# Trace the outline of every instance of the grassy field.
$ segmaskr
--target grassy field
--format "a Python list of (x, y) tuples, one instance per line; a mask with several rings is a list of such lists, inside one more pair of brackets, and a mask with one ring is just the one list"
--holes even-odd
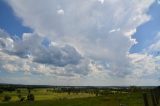
[[(69, 93), (71, 94), (65, 93), (59, 93), (51, 91), (48, 91), (48, 89), (33, 89), (31, 93), (35, 95), (35, 101), (33, 102), (28, 101), (20, 102), (18, 96), (16, 96), (20, 93), (15, 92), (17, 91), (11, 92), (4, 92), (1, 94), (0, 95), (0, 106), (120, 106), (120, 104), (124, 104), (127, 106), (144, 106), (142, 94), (137, 92), (131, 93), (111, 93), (107, 95), (103, 96), (96, 96), (95, 94), (83, 93), (77, 93), (79, 94), (73, 93)], [(4, 95), (9, 95), (13, 98), (8, 102), (4, 102), (3, 99)], [(21, 93), (22, 97), (23, 95), (25, 98), (28, 93), (26, 89), (21, 89), (20, 95)], [(151, 104), (151, 102), (149, 103)], [(149, 105), (151, 106), (153, 105)]]
[(1, 103), (0, 105), (3, 106), (119, 106), (120, 104), (120, 102), (126, 103), (127, 105), (128, 106), (143, 106), (143, 104), (141, 100), (137, 101), (128, 101), (122, 102), (125, 100), (120, 99), (122, 100), (117, 101), (112, 98), (102, 97), (90, 97), (88, 98), (82, 98), (70, 99), (54, 100), (37, 101), (33, 102), (27, 102), (19, 103), (21, 102), (5, 103)]

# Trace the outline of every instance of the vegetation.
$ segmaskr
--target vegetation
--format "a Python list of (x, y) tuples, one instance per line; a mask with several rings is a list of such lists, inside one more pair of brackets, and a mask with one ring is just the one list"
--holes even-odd
[(5, 95), (4, 98), (3, 102), (4, 101), (10, 101), (11, 100), (11, 96), (7, 95)]
[(34, 95), (32, 94), (28, 94), (27, 99), (29, 101), (34, 101)]
[[(144, 93), (146, 96), (147, 101), (149, 105), (150, 106), (154, 105), (153, 104), (153, 103), (152, 99), (156, 97), (159, 98), (160, 94), (159, 90), (154, 90), (152, 86), (151, 88), (147, 87), (143, 88), (144, 87), (134, 87), (136, 86), (128, 87), (43, 87), (37, 87), (29, 86), (25, 87), (21, 86), (23, 87), (14, 87), (17, 88), (13, 91), (6, 89), (8, 90), (3, 89), (3, 91), (0, 95), (0, 106), (53, 106), (103, 106), (144, 106)], [(158, 102), (156, 101), (154, 103), (155, 104)], [(155, 105), (160, 106), (160, 104)]]

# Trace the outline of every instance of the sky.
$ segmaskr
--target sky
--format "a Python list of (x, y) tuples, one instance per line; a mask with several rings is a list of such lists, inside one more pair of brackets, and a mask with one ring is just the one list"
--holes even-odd
[(145, 86), (160, 85), (160, 11), (160, 0), (44, 0), (0, 0), (0, 83), (24, 84), (47, 85), (86, 86), (126, 86), (135, 85), (140, 86), (147, 85)]

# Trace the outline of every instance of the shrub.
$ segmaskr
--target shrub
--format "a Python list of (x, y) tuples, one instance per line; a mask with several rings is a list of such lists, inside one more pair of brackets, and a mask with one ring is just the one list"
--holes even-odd
[(0, 89), (0, 94), (4, 92), (2, 91), (4, 90)]
[(35, 99), (33, 94), (28, 94), (27, 99), (29, 101), (34, 101), (34, 99)]
[(20, 94), (21, 92), (21, 90), (19, 89), (17, 89), (17, 93)]
[(3, 102), (4, 101), (10, 101), (11, 100), (11, 96), (7, 95), (5, 95), (4, 98)]
[(20, 95), (18, 95), (19, 101), (21, 102), (25, 101), (25, 97), (24, 97)]
[(21, 102), (25, 101), (25, 97), (21, 97), (20, 99), (20, 103)]
[(20, 99), (22, 97), (19, 93), (18, 98)]

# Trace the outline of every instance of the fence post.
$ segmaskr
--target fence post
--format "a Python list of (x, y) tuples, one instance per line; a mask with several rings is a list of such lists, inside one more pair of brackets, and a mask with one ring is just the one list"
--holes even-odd
[(148, 94), (144, 93), (143, 94), (144, 106), (149, 106), (148, 102), (147, 95)]
[(159, 103), (159, 97), (160, 95), (158, 89), (156, 91), (155, 97), (156, 95), (156, 101), (158, 105)]
[(156, 104), (156, 99), (154, 94), (152, 90), (151, 92), (151, 94), (152, 102), (153, 106), (156, 106), (157, 102)]

